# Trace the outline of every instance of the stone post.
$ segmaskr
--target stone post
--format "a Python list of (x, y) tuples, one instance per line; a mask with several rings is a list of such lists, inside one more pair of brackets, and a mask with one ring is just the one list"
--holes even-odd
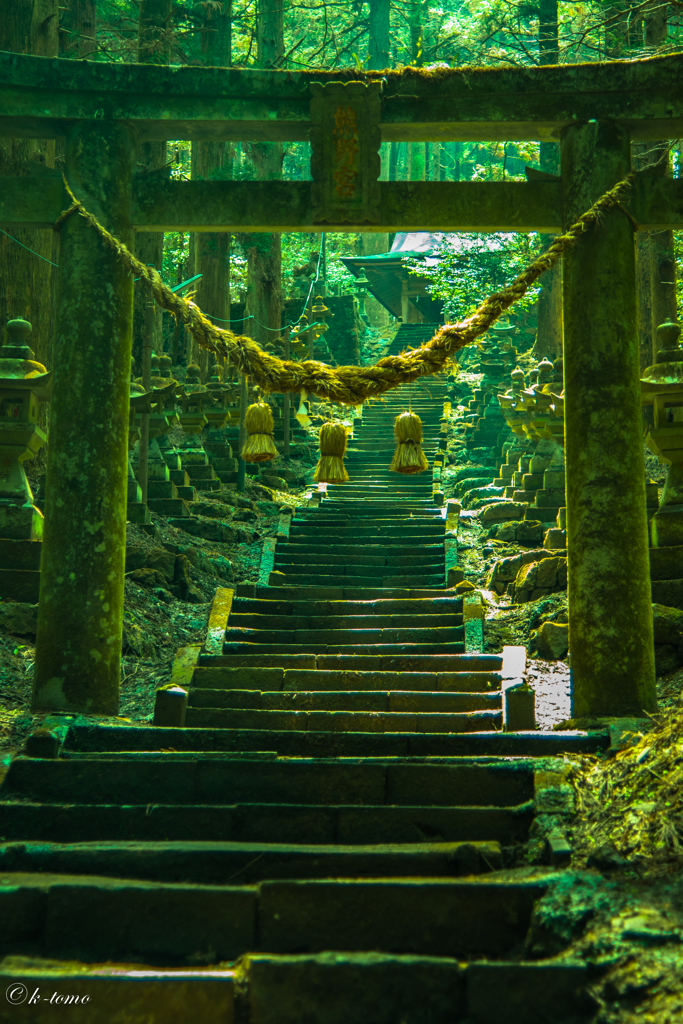
[[(624, 211), (615, 207), (564, 257), (564, 357), (568, 564), (572, 689), (572, 718), (640, 715), (656, 710), (654, 660), (640, 399), (633, 226)], [(614, 123), (591, 122), (566, 128), (561, 145), (565, 224), (570, 225), (606, 190), (630, 171), (629, 132)]]
[[(123, 603), (127, 485), (127, 448), (132, 327), (133, 279), (121, 262), (79, 215), (73, 214), (61, 227), (59, 270), (59, 305), (54, 349), (54, 384), (50, 426), (44, 535), (36, 651), (33, 709), (112, 715), (118, 713)], [(100, 120), (77, 122), (66, 139), (66, 175), (73, 190), (100, 222), (130, 248), (134, 242), (130, 221), (132, 175), (135, 155), (132, 132), (120, 124)]]

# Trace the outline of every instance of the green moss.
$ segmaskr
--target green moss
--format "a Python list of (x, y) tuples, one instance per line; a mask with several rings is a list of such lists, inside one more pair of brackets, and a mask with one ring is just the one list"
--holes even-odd
[[(132, 280), (116, 257), (80, 217), (70, 217), (62, 227), (60, 261), (60, 298), (54, 353), (55, 365), (47, 475), (47, 494), (36, 654), (35, 709), (112, 714), (117, 713), (121, 649), (127, 483), (128, 396), (131, 346)], [(98, 121), (76, 125), (67, 140), (67, 173), (72, 187), (104, 225), (130, 246), (130, 193), (134, 151), (130, 133), (122, 126)]]
[[(632, 227), (624, 211), (613, 210), (564, 259), (564, 354), (567, 490), (568, 576), (573, 692), (572, 717), (636, 715), (656, 710), (654, 660), (640, 400), (638, 339), (636, 329), (634, 244)], [(629, 170), (629, 134), (613, 124), (595, 123), (568, 129), (562, 141), (562, 173), (565, 191), (565, 217), (569, 222)]]

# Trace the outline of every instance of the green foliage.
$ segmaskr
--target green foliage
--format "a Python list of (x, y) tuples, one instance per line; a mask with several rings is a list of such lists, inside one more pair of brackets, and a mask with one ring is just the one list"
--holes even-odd
[[(444, 235), (439, 245), (426, 260), (405, 260), (413, 272), (429, 279), (428, 290), (433, 297), (443, 299), (446, 321), (460, 321), (471, 313), (487, 296), (508, 284), (538, 255), (542, 247), (538, 234), (509, 234), (505, 233), (487, 234), (462, 233)], [(530, 307), (540, 291), (539, 287), (531, 289), (515, 306), (516, 310), (521, 311)]]

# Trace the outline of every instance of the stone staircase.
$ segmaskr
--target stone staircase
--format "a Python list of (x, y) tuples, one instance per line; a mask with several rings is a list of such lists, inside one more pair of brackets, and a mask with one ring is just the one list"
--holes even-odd
[[(178, 652), (173, 679), (191, 683), (184, 727), (134, 726), (54, 715), (11, 764), (0, 792), (0, 944), (4, 954), (34, 959), (4, 962), (4, 983), (35, 981), (61, 991), (99, 992), (98, 1021), (123, 1019), (131, 970), (110, 965), (144, 963), (155, 992), (138, 987), (135, 1006), (150, 1022), (195, 1019), (204, 1024), (457, 1024), (575, 1024), (590, 1019), (580, 992), (586, 980), (582, 964), (525, 961), (525, 943), (534, 905), (553, 879), (553, 868), (505, 872), (516, 846), (526, 840), (536, 811), (556, 807), (562, 752), (595, 752), (608, 744), (605, 734), (512, 732), (505, 697), (523, 678), (523, 648), (486, 656), (467, 642), (461, 599), (445, 589), (445, 519), (432, 502), (431, 474), (405, 478), (389, 473), (393, 419), (408, 400), (423, 419), (426, 454), (434, 459), (441, 410), (438, 384), (416, 389), (367, 408), (348, 455), (349, 484), (328, 487), (319, 507), (300, 510), (271, 551), (270, 585), (242, 585), (226, 607), (218, 641), (214, 622), (205, 648)], [(12, 1008), (12, 1021), (33, 1019), (29, 1006)]]

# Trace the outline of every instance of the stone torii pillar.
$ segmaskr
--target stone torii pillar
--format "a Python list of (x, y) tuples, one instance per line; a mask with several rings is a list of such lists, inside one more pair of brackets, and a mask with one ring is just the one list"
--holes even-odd
[[(62, 224), (59, 263), (59, 307), (54, 349), (54, 388), (50, 422), (44, 534), (36, 650), (33, 709), (113, 715), (118, 713), (123, 603), (127, 485), (127, 446), (132, 328), (133, 281), (129, 272), (82, 217), (75, 213)], [(132, 249), (131, 195), (135, 150), (133, 133), (120, 123), (96, 120), (78, 122), (70, 129), (66, 142), (66, 176), (75, 193), (106, 228)]]
[[(564, 260), (564, 357), (567, 499), (568, 571), (572, 688), (572, 718), (637, 716), (656, 710), (654, 659), (639, 378), (639, 358), (636, 315), (634, 229), (625, 211), (614, 207), (569, 251)], [(626, 176), (630, 169), (630, 141), (627, 129), (610, 122), (590, 122), (566, 128), (561, 143), (565, 225), (573, 223), (600, 195)]]

